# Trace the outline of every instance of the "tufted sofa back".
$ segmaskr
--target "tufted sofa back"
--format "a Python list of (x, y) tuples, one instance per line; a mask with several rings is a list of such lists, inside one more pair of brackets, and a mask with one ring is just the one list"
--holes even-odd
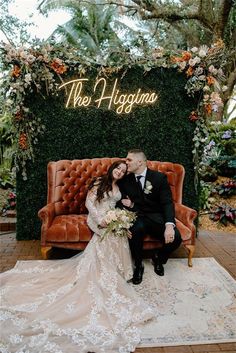
[[(92, 179), (102, 175), (107, 172), (110, 165), (120, 158), (96, 158), (92, 159), (72, 160), (61, 160), (48, 163), (48, 192), (47, 203), (55, 203), (55, 215), (70, 214), (80, 214), (87, 213), (85, 202), (88, 187)], [(173, 199), (175, 203), (182, 203), (182, 190), (185, 171), (182, 165), (166, 162), (152, 161), (148, 161), (148, 167), (166, 174), (172, 191)]]

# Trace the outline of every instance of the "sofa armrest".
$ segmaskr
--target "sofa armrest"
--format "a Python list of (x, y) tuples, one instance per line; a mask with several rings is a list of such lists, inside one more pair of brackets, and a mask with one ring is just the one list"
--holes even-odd
[(50, 203), (48, 204), (38, 211), (38, 215), (40, 219), (41, 219), (43, 223), (49, 227), (51, 224), (55, 216), (55, 210), (54, 203)]
[(44, 243), (46, 238), (46, 233), (48, 229), (51, 225), (55, 216), (55, 208), (54, 203), (50, 203), (48, 204), (38, 211), (38, 217), (42, 220), (41, 235), (41, 242)]
[(191, 227), (195, 218), (197, 217), (197, 211), (186, 206), (181, 204), (177, 204), (176, 202), (175, 207), (175, 214), (176, 218), (182, 222), (182, 223), (188, 227)]
[(193, 222), (197, 216), (197, 211), (186, 206), (181, 204), (177, 204), (176, 202), (175, 207), (175, 217), (181, 222), (188, 228), (191, 230), (191, 238), (193, 239), (195, 238), (196, 230), (195, 226)]

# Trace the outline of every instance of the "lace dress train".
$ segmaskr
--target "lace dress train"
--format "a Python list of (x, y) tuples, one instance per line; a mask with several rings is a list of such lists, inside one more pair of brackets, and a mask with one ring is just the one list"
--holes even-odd
[(102, 353), (126, 353), (134, 351), (140, 340), (140, 335), (142, 327), (153, 315), (151, 308), (138, 295), (132, 285), (126, 282), (132, 275), (132, 266), (128, 242), (127, 238), (122, 238), (110, 235), (101, 240), (102, 231), (97, 226), (108, 210), (114, 207), (121, 194), (107, 196), (95, 207), (95, 193), (90, 191), (85, 204), (89, 210), (88, 224), (95, 233), (84, 252), (65, 260), (57, 260), (21, 261), (11, 270), (1, 274), (1, 330), (0, 353), (85, 353), (89, 352)]

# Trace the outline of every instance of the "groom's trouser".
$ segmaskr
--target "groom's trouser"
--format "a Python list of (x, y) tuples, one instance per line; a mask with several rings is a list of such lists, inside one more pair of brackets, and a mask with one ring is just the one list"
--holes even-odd
[(130, 230), (133, 238), (129, 239), (131, 252), (133, 258), (136, 266), (141, 265), (143, 256), (143, 249), (144, 235), (148, 234), (155, 237), (163, 243), (163, 245), (158, 251), (158, 256), (159, 260), (162, 264), (166, 263), (170, 255), (174, 250), (178, 248), (181, 243), (181, 238), (178, 228), (174, 227), (175, 233), (174, 241), (165, 245), (164, 231), (165, 233), (165, 224), (160, 224), (156, 223), (149, 219), (145, 217), (138, 217), (134, 224)]

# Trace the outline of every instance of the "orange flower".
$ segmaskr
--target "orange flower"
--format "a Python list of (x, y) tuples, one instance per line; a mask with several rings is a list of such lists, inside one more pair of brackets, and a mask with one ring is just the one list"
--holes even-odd
[(189, 117), (189, 120), (193, 122), (199, 119), (197, 112), (193, 111), (192, 111)]
[(22, 150), (26, 150), (28, 148), (27, 137), (26, 133), (24, 133), (22, 132), (19, 137), (19, 145)]
[(186, 74), (188, 77), (193, 75), (193, 71), (194, 71), (192, 67), (189, 67), (187, 71), (186, 70)]
[(215, 49), (219, 49), (224, 48), (225, 45), (222, 39), (218, 39), (215, 43), (214, 42), (212, 48)]
[(22, 111), (18, 111), (15, 115), (15, 120), (19, 121), (19, 120), (23, 119), (23, 115)]
[(13, 69), (11, 73), (11, 76), (14, 77), (19, 77), (20, 76), (21, 70), (19, 66), (18, 65), (14, 65)]
[(56, 73), (61, 74), (62, 74), (67, 71), (67, 67), (65, 65), (61, 64), (60, 64), (55, 60), (51, 63), (50, 67), (51, 65), (51, 67)]
[(222, 39), (217, 40), (215, 43), (214, 42), (211, 48), (209, 48), (209, 54), (212, 54), (217, 52), (225, 47), (225, 45)]
[(210, 115), (212, 112), (212, 107), (210, 103), (209, 103), (205, 105), (205, 109), (208, 115)]
[(215, 81), (214, 77), (211, 76), (207, 76), (207, 82), (209, 86), (213, 84), (214, 84)]
[(174, 63), (181, 62), (182, 60), (182, 58), (180, 57), (171, 57), (171, 61)]
[(224, 46), (224, 43), (222, 39), (218, 39), (213, 45), (213, 47), (220, 48), (224, 48), (225, 44)]
[(67, 71), (67, 67), (63, 65), (62, 65), (58, 67), (57, 72), (57, 73), (62, 74)]
[(190, 53), (186, 51), (185, 50), (182, 54), (182, 61), (187, 61), (192, 57), (191, 53)]

